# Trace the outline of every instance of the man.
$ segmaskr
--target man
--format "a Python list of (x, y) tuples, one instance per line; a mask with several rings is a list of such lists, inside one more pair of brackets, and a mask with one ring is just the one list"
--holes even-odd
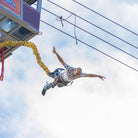
[(51, 88), (54, 88), (56, 86), (61, 87), (66, 86), (74, 80), (81, 77), (97, 77), (101, 79), (102, 80), (106, 79), (105, 78), (104, 76), (94, 74), (90, 74), (82, 73), (82, 69), (80, 67), (76, 68), (70, 66), (66, 64), (62, 58), (57, 52), (54, 46), (53, 48), (53, 52), (57, 57), (58, 59), (62, 64), (65, 68), (65, 71), (62, 73), (63, 72), (59, 73), (58, 69), (54, 72), (49, 73), (48, 76), (52, 77), (53, 79), (54, 77), (54, 82), (48, 84), (48, 83), (45, 85), (42, 91), (42, 95), (44, 96), (47, 90)]

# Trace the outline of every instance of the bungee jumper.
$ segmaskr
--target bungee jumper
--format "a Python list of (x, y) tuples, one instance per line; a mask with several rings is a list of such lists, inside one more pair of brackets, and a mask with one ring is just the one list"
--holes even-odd
[(1, 56), (2, 66), (2, 72), (0, 78), (1, 82), (3, 80), (4, 74), (4, 47), (8, 46), (12, 47), (19, 46), (23, 46), (31, 48), (36, 58), (36, 60), (39, 65), (45, 72), (48, 76), (53, 78), (54, 80), (54, 81), (50, 83), (46, 82), (46, 84), (43, 89), (42, 91), (42, 95), (44, 96), (47, 90), (51, 88), (54, 88), (55, 86), (60, 87), (71, 85), (75, 79), (82, 77), (97, 77), (104, 81), (105, 77), (101, 75), (92, 74), (82, 73), (82, 69), (80, 67), (76, 68), (70, 66), (66, 64), (64, 60), (62, 58), (57, 52), (54, 46), (52, 52), (57, 56), (57, 57), (60, 62), (61, 62), (65, 69), (61, 68), (57, 68), (54, 72), (50, 72), (50, 71), (46, 65), (42, 62), (40, 55), (35, 44), (31, 42), (23, 41), (7, 41), (5, 42), (0, 43)]
[(55, 86), (60, 87), (68, 86), (68, 85), (73, 83), (73, 79), (74, 80), (78, 78), (85, 77), (97, 77), (101, 79), (102, 80), (106, 79), (105, 78), (105, 77), (101, 75), (91, 74), (83, 73), (81, 68), (79, 67), (76, 68), (72, 67), (65, 63), (65, 62), (62, 58), (58, 53), (55, 48), (54, 46), (52, 52), (56, 55), (58, 59), (64, 67), (66, 69), (61, 68), (57, 68), (54, 72), (50, 72), (49, 71), (48, 76), (53, 78), (54, 80), (54, 81), (50, 83), (46, 82), (46, 84), (43, 88), (42, 93), (43, 97), (45, 95), (47, 90), (51, 88), (54, 88)]

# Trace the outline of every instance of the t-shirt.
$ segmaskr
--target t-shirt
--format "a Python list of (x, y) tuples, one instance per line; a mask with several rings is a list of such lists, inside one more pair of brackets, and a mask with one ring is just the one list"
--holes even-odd
[(65, 65), (65, 71), (64, 72), (60, 74), (62, 79), (65, 81), (69, 82), (73, 81), (73, 80), (81, 77), (85, 77), (85, 73), (81, 73), (81, 75), (74, 75), (73, 72), (76, 68), (70, 66), (66, 64)]

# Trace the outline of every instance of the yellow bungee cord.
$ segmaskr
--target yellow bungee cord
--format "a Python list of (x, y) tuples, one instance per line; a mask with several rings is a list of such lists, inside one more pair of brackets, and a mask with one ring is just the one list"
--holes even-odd
[(27, 47), (32, 48), (33, 52), (34, 56), (35, 55), (37, 62), (41, 68), (46, 72), (44, 73), (48, 74), (50, 71), (46, 65), (42, 62), (40, 55), (36, 46), (34, 43), (25, 41), (7, 41), (0, 43), (0, 49), (2, 49), (4, 47), (8, 46), (12, 47), (17, 46), (23, 46)]

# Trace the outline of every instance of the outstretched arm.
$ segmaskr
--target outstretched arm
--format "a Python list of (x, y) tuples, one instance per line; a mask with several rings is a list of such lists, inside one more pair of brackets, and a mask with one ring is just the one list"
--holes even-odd
[(58, 54), (55, 48), (55, 46), (53, 46), (53, 53), (56, 54), (56, 55), (58, 59), (62, 64), (64, 67), (65, 65), (65, 63), (61, 56)]
[(105, 78), (104, 76), (93, 74), (85, 74), (85, 77), (97, 77), (101, 79), (102, 80), (106, 79)]

